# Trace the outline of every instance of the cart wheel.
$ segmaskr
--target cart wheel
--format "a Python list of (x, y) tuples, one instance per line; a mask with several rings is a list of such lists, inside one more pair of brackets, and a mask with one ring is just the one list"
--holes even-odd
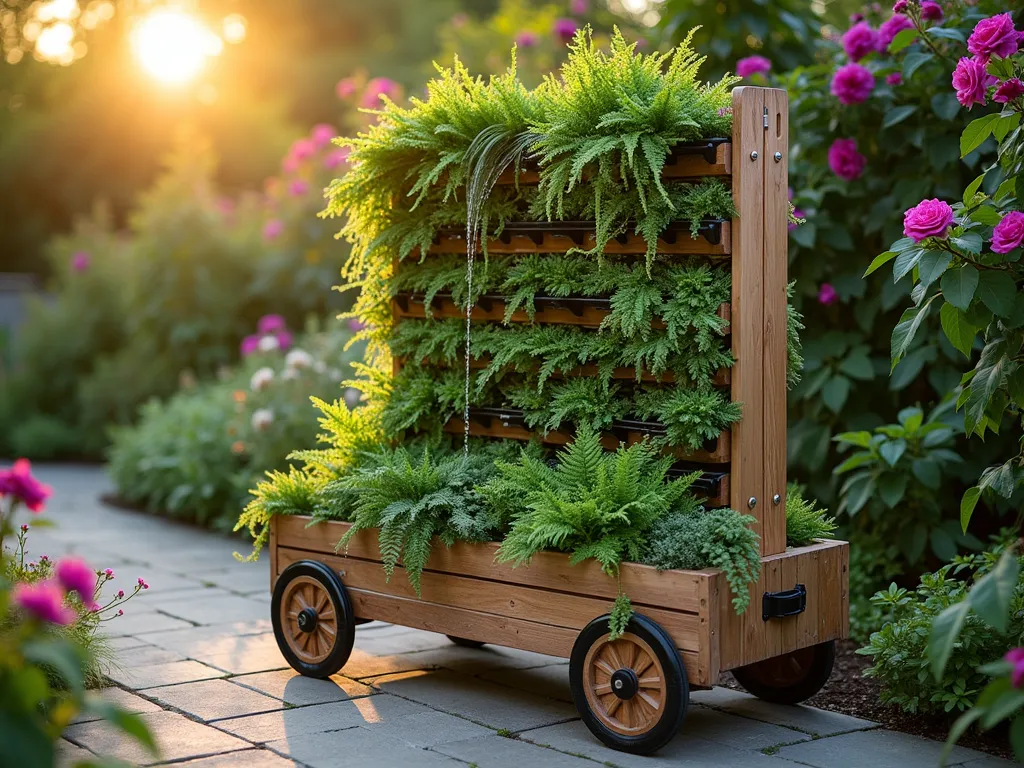
[(452, 635), (446, 635), (447, 638), (454, 644), (461, 647), (470, 648), (480, 648), (484, 646), (484, 642), (456, 636)]
[(582, 630), (573, 647), (569, 667), (570, 685), (575, 706), (583, 721), (596, 737), (612, 749), (638, 754), (653, 754), (674, 737), (685, 717), (689, 694), (687, 676), (675, 644), (665, 630), (645, 616), (634, 614), (622, 636), (613, 641), (609, 640), (609, 615), (595, 619)]
[(819, 691), (829, 679), (833, 668), (835, 653), (835, 641), (829, 641), (732, 670), (734, 677), (748, 692), (766, 701), (782, 704), (797, 704), (811, 697)]
[(348, 660), (354, 641), (354, 621), (350, 600), (340, 579), (329, 567), (317, 561), (307, 560), (292, 563), (278, 577), (272, 596), (271, 615), (274, 634), (281, 652), (292, 668), (307, 677), (327, 678), (340, 670)]

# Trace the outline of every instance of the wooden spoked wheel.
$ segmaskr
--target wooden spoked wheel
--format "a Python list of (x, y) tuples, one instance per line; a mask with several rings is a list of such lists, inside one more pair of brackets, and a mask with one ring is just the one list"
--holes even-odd
[(663, 717), (666, 693), (664, 671), (650, 645), (633, 633), (625, 633), (613, 642), (607, 634), (591, 647), (584, 662), (584, 681), (588, 704), (595, 715), (607, 728), (624, 735), (639, 735), (649, 732)]
[(612, 748), (638, 754), (652, 754), (674, 737), (684, 719), (688, 701), (688, 682), (680, 656), (671, 637), (658, 624), (644, 616), (635, 613), (622, 635), (612, 641), (609, 631), (608, 615), (595, 619), (581, 632), (574, 645), (570, 661), (570, 684), (574, 703), (583, 721), (595, 736)]
[(794, 704), (804, 701), (817, 693), (829, 679), (834, 665), (834, 641), (829, 641), (768, 659), (733, 670), (732, 674), (747, 691), (764, 700), (782, 704)]
[(342, 668), (347, 661), (353, 647), (355, 620), (348, 596), (338, 575), (326, 565), (317, 561), (307, 560), (293, 563), (286, 568), (277, 579), (272, 597), (271, 616), (276, 640), (283, 656), (294, 669), (304, 675), (321, 678), (328, 677)]

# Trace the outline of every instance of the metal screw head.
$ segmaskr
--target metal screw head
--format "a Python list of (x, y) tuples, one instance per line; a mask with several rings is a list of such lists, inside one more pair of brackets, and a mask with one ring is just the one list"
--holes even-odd
[(775, 494), (772, 499), (774, 505), (779, 505), (781, 502), (781, 495), (779, 494)]
[(753, 161), (757, 160), (759, 156), (758, 152), (755, 150), (750, 153), (750, 159)]
[(752, 509), (756, 506), (757, 502), (757, 501), (756, 497), (750, 497), (747, 502), (748, 508)]
[(774, 155), (774, 159), (776, 163), (781, 162), (782, 158), (782, 153), (780, 152), (775, 152)]
[(619, 680), (615, 680), (613, 684), (616, 689), (622, 689), (623, 685), (623, 682), (620, 678)]

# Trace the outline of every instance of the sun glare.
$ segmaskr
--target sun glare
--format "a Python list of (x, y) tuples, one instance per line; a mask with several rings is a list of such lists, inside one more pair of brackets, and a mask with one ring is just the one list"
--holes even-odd
[(209, 58), (220, 54), (223, 47), (223, 41), (197, 18), (187, 13), (171, 9), (162, 9), (154, 11), (138, 22), (132, 33), (133, 50), (141, 65), (151, 76), (167, 84), (182, 84), (192, 80), (201, 73)]

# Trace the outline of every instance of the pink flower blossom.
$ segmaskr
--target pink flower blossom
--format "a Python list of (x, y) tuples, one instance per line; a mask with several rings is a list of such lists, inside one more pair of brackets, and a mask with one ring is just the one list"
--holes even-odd
[(123, 613), (123, 609), (119, 609), (117, 612), (116, 616), (122, 616), (124, 612)]
[(246, 336), (241, 343), (240, 348), (240, 354), (245, 357), (258, 352), (261, 336), (255, 334)]
[(88, 610), (93, 611), (98, 610), (100, 606), (94, 601), (94, 594), (97, 580), (96, 573), (83, 560), (76, 558), (66, 558), (58, 562), (55, 569), (55, 574), (57, 579), (66, 592), (76, 592), (81, 600)]
[(928, 21), (941, 21), (944, 17), (944, 13), (942, 8), (938, 3), (933, 0), (922, 0), (921, 5), (921, 19)]
[(771, 70), (772, 64), (770, 60), (765, 57), (757, 55), (751, 56), (739, 59), (736, 63), (736, 75), (742, 78), (747, 78), (757, 74), (766, 74)]
[(289, 193), (294, 197), (301, 197), (308, 193), (309, 189), (309, 183), (302, 179), (296, 179), (289, 183)]
[(229, 216), (235, 211), (235, 203), (233, 199), (225, 196), (220, 196), (216, 201), (215, 206), (218, 212), (223, 216)]
[(314, 126), (311, 132), (311, 140), (316, 148), (323, 148), (329, 145), (331, 141), (337, 134), (336, 129), (330, 125), (325, 123), (321, 123)]
[(341, 147), (333, 150), (326, 155), (323, 162), (324, 168), (331, 170), (343, 165), (347, 161), (350, 151), (349, 147)]
[[(800, 219), (804, 219), (806, 215), (802, 210), (798, 209), (794, 209), (793, 214), (795, 218)], [(797, 223), (790, 221), (788, 224), (788, 229), (791, 231), (797, 229), (799, 225)]]
[(84, 251), (78, 251), (72, 255), (71, 262), (71, 267), (74, 272), (83, 272), (89, 269), (91, 265), (91, 258), (90, 254)]
[(278, 219), (271, 219), (265, 223), (262, 232), (263, 239), (266, 241), (272, 241), (279, 237), (284, 232), (284, 225), (282, 221)]
[(989, 86), (995, 83), (998, 79), (987, 73), (985, 63), (977, 59), (962, 57), (959, 61), (952, 76), (952, 84), (956, 91), (956, 96), (961, 105), (970, 109), (976, 104), (983, 106), (986, 104), (986, 93)]
[(386, 97), (392, 100), (396, 99), (399, 93), (400, 87), (396, 82), (388, 78), (382, 77), (372, 79), (368, 82), (363, 94), (361, 101), (361, 106), (365, 108), (372, 109), (382, 107), (381, 98)]
[(354, 332), (358, 332), (366, 327), (366, 325), (357, 319), (352, 318), (354, 319), (350, 319), (348, 325), (350, 330)]
[(637, 37), (635, 43), (638, 50), (646, 50), (649, 46), (649, 41), (644, 37)]
[(899, 72), (894, 72), (886, 75), (886, 83), (891, 86), (897, 86), (903, 84), (903, 75)]
[(260, 334), (269, 334), (286, 329), (287, 325), (285, 318), (279, 314), (268, 314), (263, 316), (258, 320), (257, 329)]
[(22, 524), (20, 527), (21, 533), (25, 533), (29, 530), (29, 526), (26, 524)]
[(515, 40), (517, 47), (526, 48), (531, 48), (536, 46), (538, 42), (538, 36), (534, 33), (530, 31), (523, 31), (516, 36)]
[(114, 577), (114, 572), (112, 569), (108, 568), (104, 570), (104, 574), (107, 578), (108, 579), (113, 579)]
[(1006, 214), (994, 228), (991, 247), (992, 251), (1001, 254), (1008, 253), (1021, 245), (1024, 240), (1024, 212), (1013, 211)]
[(139, 587), (145, 590), (149, 588), (149, 586), (142, 577), (139, 577), (137, 581)]
[(855, 24), (865, 20), (865, 16), (861, 13), (852, 13), (849, 18), (850, 22)]
[(586, 14), (589, 10), (589, 5), (588, 0), (570, 0), (570, 12), (573, 14), (578, 16)]
[(34, 513), (42, 512), (46, 500), (52, 493), (51, 487), (42, 483), (31, 474), (31, 463), (26, 459), (18, 459), (10, 469), (0, 469), (0, 497), (10, 496), (24, 503), (27, 508)]
[(1017, 78), (1012, 78), (999, 85), (992, 98), (995, 103), (1008, 103), (1015, 100), (1024, 94), (1024, 84)]
[(848, 138), (841, 138), (835, 140), (828, 150), (828, 159), (829, 167), (836, 176), (846, 181), (853, 181), (860, 177), (867, 163), (867, 158), (858, 151), (857, 140)]
[(53, 624), (67, 625), (73, 622), (75, 618), (75, 612), (63, 604), (64, 594), (60, 587), (51, 579), (33, 584), (19, 583), (14, 586), (12, 597), (14, 603), (36, 619)]
[(988, 62), (989, 58), (994, 55), (1002, 58), (1010, 57), (1017, 52), (1020, 42), (1020, 36), (1014, 26), (1011, 13), (1007, 12), (981, 20), (976, 26), (969, 38), (967, 43), (968, 51), (984, 63)]
[(316, 144), (310, 139), (303, 138), (294, 141), (289, 150), (289, 156), (300, 163), (311, 158), (316, 154), (317, 148)]
[(893, 12), (897, 14), (903, 14), (906, 10), (908, 6), (908, 0), (897, 0), (893, 6)]
[(849, 29), (842, 37), (842, 45), (848, 57), (855, 62), (876, 51), (878, 43), (878, 34), (867, 22), (861, 21)]
[(278, 348), (282, 350), (287, 350), (293, 344), (293, 335), (287, 330), (280, 330), (274, 334), (278, 344)]
[(843, 105), (854, 105), (864, 102), (870, 95), (873, 90), (875, 83), (874, 77), (868, 69), (858, 63), (851, 63), (838, 68), (831, 82), (831, 92)]
[(117, 599), (123, 599), (125, 594), (123, 590), (119, 590), (116, 594)]
[(578, 25), (575, 20), (567, 18), (560, 18), (555, 21), (553, 28), (553, 34), (564, 43), (570, 42), (575, 35), (578, 29)]
[(881, 24), (878, 31), (878, 49), (881, 53), (887, 51), (891, 43), (898, 33), (906, 29), (912, 29), (914, 25), (912, 21), (906, 16), (900, 13), (895, 13), (891, 18)]
[(834, 287), (828, 283), (822, 283), (819, 289), (818, 296), (819, 303), (826, 306), (830, 305), (838, 299), (838, 295)]
[(347, 99), (354, 95), (357, 89), (356, 79), (349, 77), (338, 81), (335, 90), (339, 99)]
[(1011, 683), (1014, 688), (1019, 688), (1024, 686), (1024, 648), (1018, 647), (1007, 652), (1003, 659), (1011, 665)]
[(946, 203), (937, 199), (924, 200), (916, 206), (907, 210), (904, 217), (904, 234), (919, 243), (930, 237), (945, 238), (954, 220), (954, 215), (951, 207)]

